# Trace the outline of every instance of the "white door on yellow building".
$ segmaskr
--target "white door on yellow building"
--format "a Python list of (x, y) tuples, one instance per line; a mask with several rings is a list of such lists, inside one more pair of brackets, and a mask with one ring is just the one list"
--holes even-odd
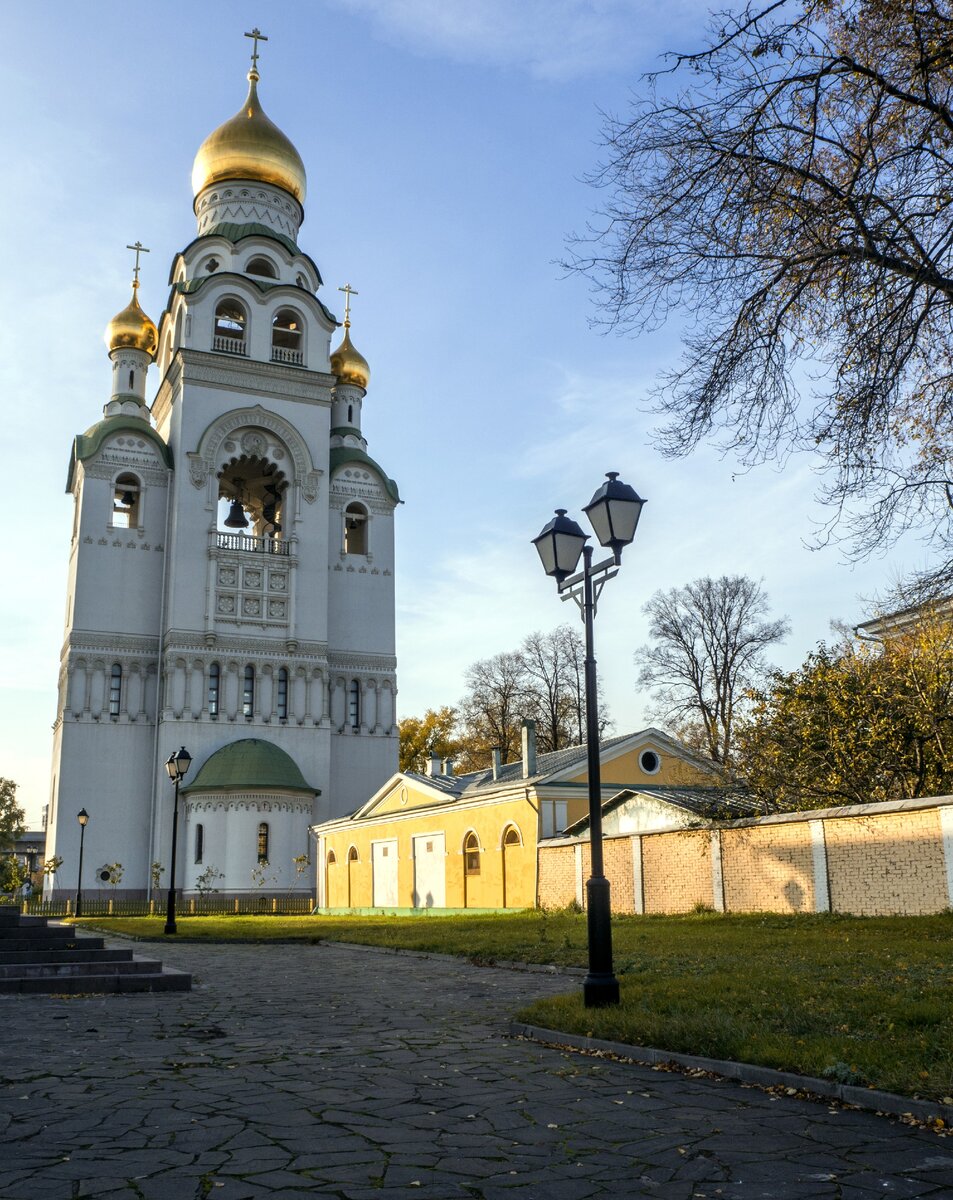
[(415, 908), (445, 907), (445, 836), (442, 832), (413, 837), (414, 865), (414, 893), (413, 900)]
[(397, 839), (383, 841), (372, 842), (372, 902), (375, 907), (396, 907), (398, 903), (398, 874)]

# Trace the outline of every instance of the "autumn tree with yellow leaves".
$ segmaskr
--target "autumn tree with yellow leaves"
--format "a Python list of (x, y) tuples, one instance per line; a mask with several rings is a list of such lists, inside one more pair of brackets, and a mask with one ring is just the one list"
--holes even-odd
[(770, 684), (755, 695), (752, 712), (738, 732), (738, 769), (743, 780), (755, 793), (785, 809), (802, 809), (949, 794), (953, 789), (953, 623), (927, 616), (908, 631), (888, 638), (881, 644), (847, 637), (835, 646), (820, 645), (797, 671), (773, 674)]

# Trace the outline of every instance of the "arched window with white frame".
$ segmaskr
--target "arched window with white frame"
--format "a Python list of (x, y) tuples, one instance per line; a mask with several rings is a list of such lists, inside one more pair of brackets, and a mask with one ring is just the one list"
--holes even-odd
[(249, 260), (245, 269), (247, 274), (274, 279), (278, 278), (278, 272), (273, 262), (264, 255), (256, 255)]
[(304, 361), (303, 326), (302, 318), (294, 309), (282, 308), (276, 313), (272, 323), (272, 360), (293, 365), (302, 365)]
[(124, 472), (115, 479), (113, 493), (111, 527), (122, 529), (133, 529), (139, 526), (140, 516), (141, 483), (137, 476), (129, 472)]
[(344, 553), (350, 555), (366, 555), (368, 551), (368, 514), (363, 505), (356, 502), (347, 505), (344, 515)]
[(242, 355), (247, 354), (246, 340), (247, 314), (242, 304), (234, 298), (226, 297), (216, 305), (213, 333), (213, 350), (228, 353)]

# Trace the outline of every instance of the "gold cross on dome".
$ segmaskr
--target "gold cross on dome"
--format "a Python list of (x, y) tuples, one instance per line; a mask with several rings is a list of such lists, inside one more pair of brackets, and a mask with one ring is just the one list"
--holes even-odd
[(338, 290), (344, 292), (346, 297), (345, 306), (345, 324), (349, 324), (350, 304), (350, 300), (351, 296), (360, 294), (347, 282), (343, 287), (339, 287)]
[(269, 40), (267, 36), (262, 34), (256, 25), (251, 32), (245, 32), (244, 36), (253, 39), (253, 52), (251, 57), (252, 69), (257, 71), (257, 63), (259, 56), (257, 48), (259, 41), (265, 41)]
[(135, 252), (135, 262), (133, 286), (136, 290), (139, 286), (140, 258), (142, 253), (150, 253), (149, 249), (144, 247), (138, 239), (135, 244), (125, 247)]

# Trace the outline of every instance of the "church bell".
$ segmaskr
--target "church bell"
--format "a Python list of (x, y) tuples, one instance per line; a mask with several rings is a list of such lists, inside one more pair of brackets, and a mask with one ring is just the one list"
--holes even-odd
[(248, 528), (249, 522), (240, 501), (236, 499), (231, 502), (229, 513), (224, 522), (224, 525), (229, 528), (240, 529)]

